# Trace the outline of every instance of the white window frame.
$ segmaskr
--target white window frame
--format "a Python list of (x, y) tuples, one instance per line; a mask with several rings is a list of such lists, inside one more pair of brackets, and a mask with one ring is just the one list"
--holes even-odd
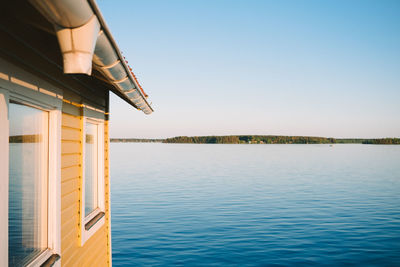
[[(80, 210), (81, 220), (80, 224), (81, 228), (81, 246), (83, 246), (87, 240), (101, 228), (105, 223), (105, 187), (104, 172), (105, 168), (104, 153), (104, 118), (104, 114), (95, 111), (84, 107), (83, 112), (82, 149), (82, 184), (81, 205)], [(87, 122), (97, 125), (97, 167), (96, 171), (97, 177), (97, 205), (98, 207), (87, 216), (85, 216), (85, 168), (85, 149), (86, 127)], [(100, 216), (101, 212), (104, 215), (98, 219), (87, 231), (85, 226), (97, 216)]]
[[(9, 104), (11, 100), (24, 105), (40, 109), (48, 112), (49, 118), (48, 157), (48, 164), (47, 168), (48, 172), (47, 183), (47, 207), (48, 211), (47, 218), (47, 241), (48, 249), (43, 252), (31, 261), (27, 266), (40, 266), (54, 254), (61, 255), (61, 119), (62, 97), (60, 94), (51, 95), (47, 94), (43, 94), (40, 90), (34, 91), (21, 85), (12, 83), (12, 77), (9, 78), (10, 83), (1, 80), (0, 87), (0, 172), (0, 200), (1, 204), (0, 211), (0, 235), (3, 239), (0, 243), (0, 266), (8, 266), (8, 202), (9, 180), (9, 168), (8, 164), (9, 160)], [(59, 260), (54, 263), (55, 267), (61, 266), (61, 261)], [(46, 92), (52, 92), (47, 89)]]

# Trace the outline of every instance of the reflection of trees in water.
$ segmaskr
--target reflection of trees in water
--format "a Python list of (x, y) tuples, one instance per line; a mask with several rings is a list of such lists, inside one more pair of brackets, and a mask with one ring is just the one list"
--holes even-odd
[(33, 134), (35, 135), (18, 135), (10, 136), (9, 139), (9, 143), (38, 143), (42, 141), (42, 135), (38, 134)]

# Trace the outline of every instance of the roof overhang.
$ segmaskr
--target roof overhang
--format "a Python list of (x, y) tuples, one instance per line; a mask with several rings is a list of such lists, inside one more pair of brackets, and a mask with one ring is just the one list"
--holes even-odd
[[(133, 106), (141, 110), (146, 114), (150, 114), (154, 111), (147, 100), (147, 96), (141, 87), (131, 69), (122, 55), (94, 0), (30, 0), (34, 7), (37, 9), (53, 24), (60, 47), (63, 58), (63, 73), (92, 75), (92, 67), (103, 75), (106, 81), (115, 88), (115, 93)], [(100, 78), (96, 74), (95, 78)]]

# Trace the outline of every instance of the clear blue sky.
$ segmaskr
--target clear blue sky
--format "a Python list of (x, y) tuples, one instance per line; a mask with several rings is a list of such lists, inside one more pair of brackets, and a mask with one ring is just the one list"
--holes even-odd
[(115, 96), (111, 96), (111, 137), (143, 137), (152, 138), (185, 135), (227, 135), (244, 134), (277, 135), (303, 135), (337, 137), (400, 137), (400, 1), (355, 1), (255, 1), (245, 0), (152, 1), (122, 1), (100, 0), (98, 4), (112, 33), (153, 104), (155, 111), (150, 117), (136, 110)]

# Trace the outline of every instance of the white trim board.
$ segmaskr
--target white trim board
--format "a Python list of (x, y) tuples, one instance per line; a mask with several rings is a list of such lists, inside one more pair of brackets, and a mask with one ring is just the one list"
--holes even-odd
[[(104, 118), (104, 114), (97, 113), (94, 117), (93, 111), (85, 108), (83, 108), (82, 143), (82, 182), (80, 214), (80, 225), (81, 231), (80, 246), (83, 246), (87, 240), (101, 228), (105, 223), (105, 215), (99, 220), (88, 230), (85, 229), (85, 224), (102, 212), (105, 212), (105, 195), (104, 172), (105, 165), (104, 156), (104, 119), (100, 119), (97, 117), (102, 116)], [(86, 121), (97, 125), (97, 168), (96, 172), (97, 180), (97, 208), (91, 213), (85, 217), (85, 155)]]
[(9, 148), (9, 133), (8, 110), (8, 102), (9, 104), (8, 92), (0, 87), (0, 234), (1, 238), (0, 247), (0, 266), (8, 266), (8, 202), (9, 180), (9, 164), (8, 160)]

